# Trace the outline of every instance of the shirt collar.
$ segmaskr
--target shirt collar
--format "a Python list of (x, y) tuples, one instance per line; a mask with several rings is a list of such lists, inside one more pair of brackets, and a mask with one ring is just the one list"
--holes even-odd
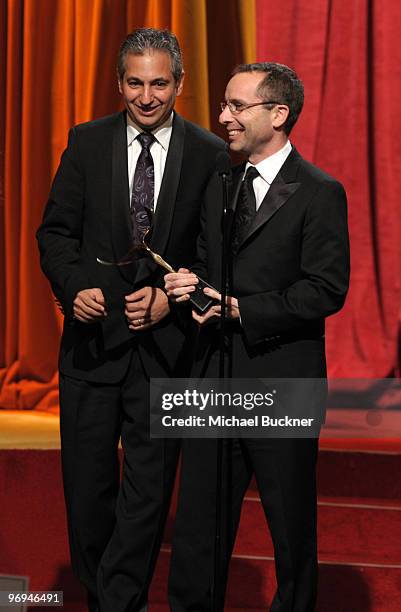
[[(262, 178), (270, 185), (274, 180), (292, 149), (292, 146), (289, 140), (287, 140), (286, 144), (278, 151), (272, 155), (266, 158), (257, 164), (255, 166), (259, 173)], [(248, 161), (245, 168), (245, 173), (248, 168), (252, 166)]]
[[(154, 130), (152, 130), (152, 133), (155, 137), (158, 143), (167, 151), (168, 149), (171, 133), (173, 122), (174, 113), (172, 112), (166, 121), (161, 125)], [(130, 146), (140, 133), (144, 131), (135, 124), (127, 114), (127, 143), (128, 147)]]

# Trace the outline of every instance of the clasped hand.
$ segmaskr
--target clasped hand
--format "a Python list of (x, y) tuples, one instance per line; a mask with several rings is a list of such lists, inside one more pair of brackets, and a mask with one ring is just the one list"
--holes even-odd
[(73, 303), (73, 312), (74, 318), (83, 323), (95, 323), (104, 319), (107, 315), (105, 300), (102, 292), (100, 288), (92, 288), (79, 291), (76, 296)]
[[(197, 276), (185, 268), (180, 268), (177, 273), (170, 273), (164, 276), (165, 284), (165, 290), (169, 299), (174, 302), (181, 303), (189, 300), (191, 292), (195, 291), (195, 287), (199, 282)], [(204, 293), (218, 302), (210, 307), (205, 313), (201, 314), (193, 309), (192, 312), (193, 319), (201, 326), (213, 321), (221, 317), (221, 294), (211, 288), (205, 287)], [(239, 319), (240, 316), (237, 298), (226, 296), (226, 316), (231, 319)]]
[(143, 331), (162, 320), (169, 312), (169, 305), (167, 296), (160, 288), (148, 287), (144, 287), (124, 297), (126, 304), (125, 313), (127, 318), (129, 329), (133, 331)]
[[(165, 317), (169, 312), (169, 308), (168, 299), (166, 295), (161, 289), (152, 287), (144, 287), (126, 296), (125, 297), (125, 313), (129, 328), (134, 331), (144, 331)], [(77, 293), (73, 305), (73, 309), (74, 317), (81, 322), (89, 324), (99, 322), (105, 318), (107, 314), (105, 299), (100, 288), (93, 288), (83, 290)]]

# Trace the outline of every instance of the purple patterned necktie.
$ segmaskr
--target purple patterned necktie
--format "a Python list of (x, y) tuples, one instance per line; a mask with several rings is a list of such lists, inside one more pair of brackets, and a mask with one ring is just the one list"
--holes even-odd
[(133, 182), (131, 205), (131, 214), (134, 244), (141, 244), (144, 236), (150, 225), (154, 202), (154, 166), (152, 156), (150, 152), (150, 146), (156, 140), (152, 133), (144, 132), (137, 136), (142, 148), (142, 149), (137, 161)]

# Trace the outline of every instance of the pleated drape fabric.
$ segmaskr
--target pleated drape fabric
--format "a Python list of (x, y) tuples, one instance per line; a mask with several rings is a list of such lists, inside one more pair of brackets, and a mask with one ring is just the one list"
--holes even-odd
[(247, 61), (278, 61), (294, 67), (305, 84), (306, 98), (304, 111), (290, 138), (304, 156), (342, 181), (348, 193), (352, 259), (351, 289), (345, 308), (327, 323), (328, 370), (333, 377), (386, 377), (398, 369), (398, 322), (401, 303), (401, 217), (399, 204), (401, 155), (401, 47), (398, 42), (401, 4), (395, 0), (320, 0), (300, 1), (237, 0), (233, 2), (202, 0), (0, 0), (0, 8), (0, 346), (0, 408), (57, 409), (57, 353), (62, 322), (47, 282), (40, 272), (35, 236), (52, 179), (71, 125), (117, 111), (122, 106), (116, 84), (115, 62), (119, 44), (127, 32), (139, 26), (168, 27), (176, 33), (183, 49), (186, 74), (183, 94), (177, 99), (177, 110), (189, 119), (224, 135), (218, 125), (219, 103), (224, 97), (224, 87), (234, 64)]
[(395, 0), (311, 0), (307, 2), (284, 0), (278, 3), (257, 0), (257, 57), (285, 63), (295, 68), (305, 85), (305, 106), (291, 139), (304, 156), (343, 182), (348, 195), (351, 248), (351, 283), (346, 305), (342, 311), (327, 321), (327, 351), (330, 376), (370, 378), (391, 376), (399, 370), (398, 355), (398, 329), (401, 304), (401, 208), (400, 203), (401, 181), (401, 47), (399, 43), (401, 18), (401, 4)]

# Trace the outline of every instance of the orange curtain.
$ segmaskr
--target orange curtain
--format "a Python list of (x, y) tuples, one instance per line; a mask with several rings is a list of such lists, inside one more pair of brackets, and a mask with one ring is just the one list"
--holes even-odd
[(189, 119), (217, 131), (218, 102), (222, 99), (227, 78), (235, 63), (255, 60), (255, 1), (248, 0), (220, 3), (208, 0), (0, 0), (0, 233), (1, 237), (0, 290), (3, 297), (0, 302), (0, 408), (45, 409), (57, 408), (57, 355), (62, 321), (54, 304), (48, 285), (39, 268), (35, 231), (39, 224), (51, 181), (66, 143), (68, 129), (74, 124), (114, 112), (121, 107), (116, 85), (115, 63), (119, 44), (129, 30), (143, 26), (170, 28), (177, 34), (183, 50), (186, 75), (184, 94), (178, 99), (177, 110)]

